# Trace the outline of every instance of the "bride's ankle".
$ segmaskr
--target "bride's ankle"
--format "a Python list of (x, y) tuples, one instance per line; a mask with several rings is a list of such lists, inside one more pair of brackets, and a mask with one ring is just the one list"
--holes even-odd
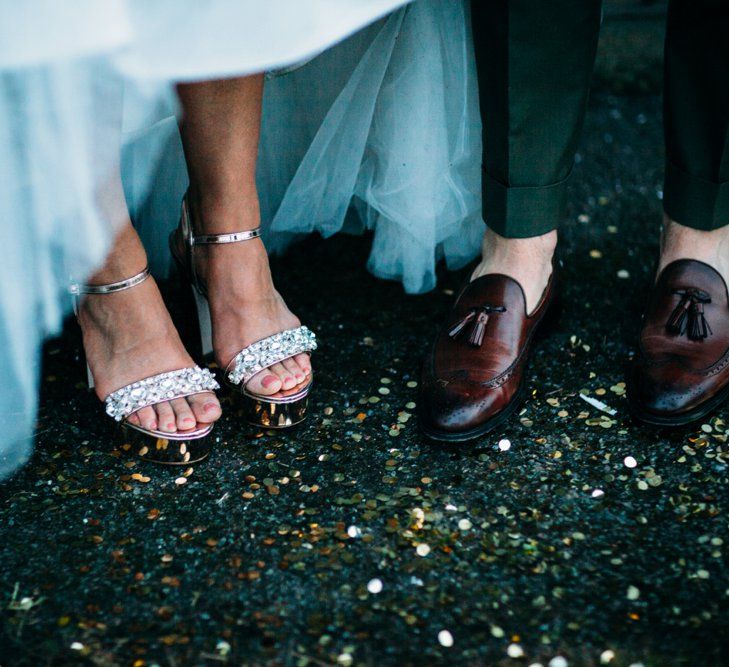
[(192, 215), (196, 234), (221, 234), (254, 229), (260, 225), (260, 207), (255, 185), (244, 187), (238, 182), (227, 184), (218, 184), (213, 187), (201, 187), (191, 183), (187, 195), (187, 199)]
[(112, 294), (88, 295), (81, 299), (78, 311), (78, 320), (82, 330), (93, 330), (103, 334), (104, 338), (112, 339), (129, 340), (131, 331), (134, 338), (156, 337), (176, 334), (159, 291), (151, 278), (129, 290), (125, 290)]
[(147, 264), (147, 258), (146, 253), (136, 232), (129, 221), (120, 231), (115, 239), (114, 244), (103, 265), (93, 274), (89, 278), (87, 282), (92, 285), (100, 285), (112, 283), (127, 279), (143, 271)]

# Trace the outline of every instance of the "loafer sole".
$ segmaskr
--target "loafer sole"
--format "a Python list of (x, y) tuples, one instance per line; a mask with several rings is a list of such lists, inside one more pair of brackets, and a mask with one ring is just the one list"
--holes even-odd
[(641, 424), (658, 428), (665, 427), (680, 427), (690, 425), (704, 418), (713, 412), (729, 399), (729, 384), (718, 393), (691, 410), (673, 415), (659, 415), (646, 411), (637, 403), (630, 399), (630, 393), (628, 393), (628, 406), (632, 417)]
[(451, 443), (463, 443), (475, 440), (490, 433), (496, 429), (509, 419), (524, 403), (526, 391), (524, 383), (522, 383), (514, 396), (507, 406), (491, 418), (479, 426), (467, 431), (459, 432), (443, 431), (429, 427), (422, 423), (422, 419), (419, 420), (420, 431), (429, 439), (436, 442)]

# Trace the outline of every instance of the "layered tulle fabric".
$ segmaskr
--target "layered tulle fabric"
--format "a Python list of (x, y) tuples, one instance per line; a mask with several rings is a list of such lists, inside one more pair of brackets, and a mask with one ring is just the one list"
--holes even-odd
[[(155, 142), (149, 127), (174, 127), (173, 81), (213, 78), (288, 66), (313, 55), (402, 4), (404, 0), (174, 0), (74, 0), (73, 4), (48, 0), (0, 3), (0, 240), (3, 253), (0, 278), (0, 479), (16, 468), (30, 454), (37, 403), (40, 349), (44, 337), (57, 332), (71, 305), (66, 291), (70, 279), (83, 280), (104, 258), (116, 230), (127, 214), (124, 202), (111, 185), (119, 178), (122, 122), (129, 145), (121, 160), (130, 198), (138, 211), (155, 205), (146, 194), (158, 185), (150, 176), (175, 153), (167, 151), (170, 135)], [(177, 173), (183, 183), (184, 169)]]
[[(443, 257), (452, 269), (475, 257), (483, 231), (480, 215), (481, 132), (476, 78), (466, 1), (417, 0), (292, 71), (269, 78), (266, 83), (258, 171), (258, 186), (266, 245), (271, 252), (280, 252), (294, 239), (314, 231), (329, 236), (343, 229), (350, 231), (373, 230), (374, 238), (368, 267), (376, 276), (402, 281), (407, 292), (424, 292), (434, 287), (436, 262)], [(162, 119), (154, 127), (131, 136), (125, 152), (126, 189), (138, 227), (157, 273), (164, 276), (170, 261), (165, 240), (178, 221), (180, 201), (187, 184), (184, 159), (174, 120)], [(162, 155), (153, 190), (147, 198), (142, 197), (133, 177), (134, 165), (147, 163), (159, 151)]]
[[(374, 236), (368, 267), (378, 277), (400, 280), (408, 293), (424, 292), (435, 287), (435, 263), (444, 257), (451, 269), (462, 265), (475, 256), (484, 230), (480, 218), (481, 126), (478, 105), (475, 65), (465, 3), (436, 0), (418, 0), (374, 27), (340, 45), (295, 72), (270, 82), (266, 92), (259, 179), (265, 220), (271, 219), (270, 245), (275, 251), (285, 245), (291, 235), (316, 231), (328, 237), (348, 225), (373, 230)], [(357, 209), (358, 221), (346, 216), (351, 203)]]

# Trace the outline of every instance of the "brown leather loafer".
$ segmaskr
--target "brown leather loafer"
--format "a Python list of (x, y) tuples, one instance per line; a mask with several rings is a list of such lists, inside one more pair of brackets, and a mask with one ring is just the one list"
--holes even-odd
[(651, 293), (639, 340), (639, 349), (632, 366), (628, 386), (628, 396), (631, 412), (639, 421), (656, 426), (681, 426), (703, 418), (729, 397), (729, 299), (725, 282), (715, 269), (700, 261), (684, 259), (673, 262), (664, 268)]
[(528, 358), (536, 332), (554, 300), (554, 270), (539, 304), (531, 315), (527, 315), (525, 295), (520, 284), (508, 276), (497, 274), (483, 276), (467, 284), (462, 289), (444, 326), (438, 334), (423, 366), (419, 404), (419, 423), (424, 434), (435, 441), (464, 442), (485, 434), (502, 424), (519, 406), (524, 395), (524, 379)]

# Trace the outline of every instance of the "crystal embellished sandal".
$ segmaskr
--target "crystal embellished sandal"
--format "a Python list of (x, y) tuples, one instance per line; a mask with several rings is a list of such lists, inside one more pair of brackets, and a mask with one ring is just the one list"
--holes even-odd
[[(216, 390), (219, 386), (210, 370), (195, 366), (162, 373), (130, 384), (112, 392), (104, 399), (107, 414), (121, 424), (125, 450), (129, 449), (141, 459), (166, 465), (185, 465), (197, 462), (207, 457), (211, 449), (213, 424), (207, 424), (191, 430), (171, 433), (147, 429), (129, 422), (128, 417), (142, 408), (178, 398)], [(150, 276), (147, 266), (142, 272), (128, 279), (105, 285), (93, 285), (73, 284), (70, 289), (73, 299), (75, 313), (78, 317), (81, 295), (106, 295), (132, 288), (140, 284)], [(89, 389), (94, 388), (94, 380), (87, 365)]]
[[(247, 382), (265, 368), (301, 353), (309, 353), (317, 349), (316, 336), (305, 325), (273, 334), (258, 341), (241, 350), (228, 364), (224, 371), (224, 382), (240, 400), (244, 418), (253, 425), (269, 428), (287, 428), (303, 421), (306, 415), (312, 382), (311, 378), (288, 390), (282, 390), (273, 395), (265, 396), (249, 391), (246, 387)], [(213, 353), (211, 322), (206, 287), (195, 271), (194, 251), (197, 246), (241, 242), (257, 238), (261, 235), (260, 227), (252, 230), (223, 234), (195, 235), (186, 195), (182, 203), (180, 226), (170, 237), (171, 252), (181, 270), (191, 285), (198, 313), (203, 355)], [(180, 258), (180, 244), (176, 240), (184, 242), (185, 256)], [(181, 238), (176, 238), (178, 232)]]

